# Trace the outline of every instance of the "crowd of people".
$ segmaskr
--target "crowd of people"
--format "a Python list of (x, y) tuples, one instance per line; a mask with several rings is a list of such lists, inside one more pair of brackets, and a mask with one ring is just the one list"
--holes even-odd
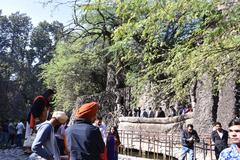
[[(48, 119), (50, 110), (51, 110), (50, 103), (54, 94), (54, 90), (48, 89), (44, 94), (36, 97), (33, 102), (25, 126), (21, 120), (16, 123), (12, 121), (2, 123), (0, 129), (0, 142), (1, 146), (6, 145), (21, 147), (24, 146), (26, 154), (29, 154), (29, 160), (39, 160), (43, 159), (52, 160), (114, 160), (118, 160), (118, 148), (121, 143), (116, 125), (107, 127), (100, 116), (97, 117), (97, 113), (100, 106), (97, 102), (92, 102), (84, 104), (76, 109), (72, 126), (68, 124), (69, 119), (65, 112), (61, 111), (54, 111), (50, 119)], [(240, 119), (235, 117), (229, 124), (229, 132), (223, 129), (220, 122), (216, 122), (214, 125), (214, 129), (211, 134), (211, 138), (214, 145), (215, 155), (216, 159), (221, 160), (239, 160), (240, 156), (239, 152), (240, 148)], [(193, 124), (188, 124), (186, 129), (182, 130), (181, 137), (182, 151), (179, 160), (184, 160), (188, 152), (189, 154), (190, 160), (195, 160), (194, 143), (200, 141), (198, 134), (193, 128)], [(160, 106), (155, 112), (149, 107), (147, 112), (144, 108), (141, 112), (135, 112), (141, 117), (165, 117), (166, 115)], [(170, 116), (175, 116), (177, 113), (172, 105), (170, 108)], [(228, 141), (230, 137), (231, 144), (228, 148)], [(191, 108), (188, 106), (188, 112), (192, 112)], [(25, 131), (25, 138), (23, 142), (24, 129)], [(186, 112), (182, 110), (181, 114), (185, 114)], [(109, 128), (109, 132), (107, 132), (107, 128)]]
[[(224, 130), (222, 127), (221, 123), (219, 122), (214, 123), (213, 132), (212, 130), (211, 137), (212, 143), (214, 144), (214, 148), (216, 160), (239, 160), (240, 158), (239, 149), (240, 151), (240, 120), (239, 118), (235, 118), (229, 123), (228, 128), (229, 131)], [(200, 139), (197, 132), (193, 129), (193, 125), (192, 124), (188, 124), (186, 129), (182, 131), (181, 138), (182, 148), (181, 155), (179, 159), (180, 160), (185, 160), (187, 153), (189, 153), (189, 160), (195, 160), (194, 145), (195, 142), (199, 142), (201, 140)], [(229, 144), (229, 140), (230, 142), (230, 147)]]
[[(33, 102), (26, 122), (26, 126), (20, 121), (16, 124), (7, 121), (0, 126), (0, 139), (1, 145), (6, 143), (6, 147), (14, 147), (15, 144), (20, 147), (24, 146), (24, 152), (29, 155), (29, 160), (62, 160), (66, 159), (77, 160), (118, 160), (118, 147), (120, 144), (120, 140), (116, 126), (111, 126), (107, 127), (103, 122), (101, 117), (97, 117), (97, 113), (100, 106), (97, 102), (90, 102), (78, 107), (78, 108), (75, 112), (73, 124), (67, 126), (69, 119), (65, 112), (61, 111), (53, 111), (52, 116), (48, 116), (51, 110), (50, 104), (55, 91), (48, 89), (44, 94), (36, 97)], [(24, 129), (25, 131), (25, 140), (24, 137)], [(107, 130), (109, 127), (109, 133)]]
[(190, 112), (193, 112), (192, 106), (190, 104), (188, 105), (181, 105), (177, 111), (174, 106), (170, 106), (168, 110), (168, 114), (165, 113), (165, 111), (163, 111), (162, 107), (156, 107), (154, 111), (151, 107), (147, 108), (142, 108), (140, 107), (132, 109), (129, 109), (126, 114), (126, 116), (133, 117), (138, 117), (153, 118), (170, 117), (178, 116), (183, 115)]
[(23, 142), (23, 138), (25, 127), (22, 121), (15, 122), (12, 120), (8, 120), (10, 121), (6, 121), (2, 123), (1, 122), (0, 129), (0, 147), (2, 148), (11, 147), (21, 147)]
[[(100, 105), (96, 102), (90, 102), (78, 107), (78, 108), (75, 112), (74, 120), (72, 125), (67, 125), (68, 120), (68, 116), (64, 112), (60, 111), (54, 111), (52, 115), (50, 120), (47, 120), (49, 109), (49, 104), (54, 93), (52, 90), (47, 90), (43, 96), (39, 96), (34, 100), (29, 116), (27, 123), (28, 132), (26, 129), (26, 143), (25, 147), (31, 147), (31, 155), (29, 156), (29, 160), (43, 159), (52, 160), (68, 159), (75, 160), (118, 160), (118, 146), (120, 145), (120, 141), (117, 129), (116, 127), (112, 126), (108, 134), (106, 125), (102, 121), (102, 117), (97, 117), (97, 112)], [(37, 130), (36, 134), (32, 143), (31, 142), (33, 134)]]

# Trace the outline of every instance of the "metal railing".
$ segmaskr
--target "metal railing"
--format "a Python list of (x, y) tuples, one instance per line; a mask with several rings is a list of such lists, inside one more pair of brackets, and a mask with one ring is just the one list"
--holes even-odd
[[(166, 134), (158, 132), (153, 132), (143, 131), (139, 132), (133, 131), (120, 130), (119, 133), (120, 139), (122, 144), (119, 148), (120, 153), (132, 156), (136, 156), (154, 159), (173, 160), (179, 158), (181, 151), (182, 146), (181, 143), (180, 138), (181, 138), (179, 134)], [(206, 160), (214, 160), (215, 156), (213, 156), (213, 152), (214, 152), (210, 137), (205, 135), (199, 135), (200, 139), (200, 143), (195, 143), (195, 148), (194, 146), (195, 151), (195, 155), (194, 155), (197, 159)]]

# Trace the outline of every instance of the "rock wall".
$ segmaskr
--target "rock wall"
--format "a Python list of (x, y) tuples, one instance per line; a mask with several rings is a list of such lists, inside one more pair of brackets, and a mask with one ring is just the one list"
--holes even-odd
[(194, 118), (193, 116), (194, 121), (193, 124), (195, 129), (201, 134), (201, 133), (210, 134), (212, 130), (213, 119), (212, 115), (213, 107), (212, 86), (212, 82), (211, 78), (207, 75), (205, 74), (202, 78), (202, 79), (197, 82), (196, 95), (196, 106), (194, 112)]
[(99, 102), (100, 106), (99, 110), (98, 115), (103, 117), (103, 120), (109, 125), (117, 125), (118, 123), (118, 117), (123, 115), (116, 112), (117, 108), (117, 102), (116, 104), (117, 98), (119, 96), (124, 98), (124, 100), (125, 100), (123, 105), (129, 105), (129, 88), (124, 88), (122, 89), (118, 89), (118, 96), (117, 97), (116, 92), (110, 92), (112, 91), (107, 92), (103, 92), (98, 94), (93, 95), (89, 95), (83, 96), (77, 98), (75, 104), (72, 109), (70, 109), (71, 118), (70, 119), (70, 124), (73, 122), (75, 113), (75, 110), (82, 105), (86, 103), (94, 101)]
[(71, 110), (71, 112), (70, 125), (73, 122), (75, 113), (75, 110), (81, 106), (82, 105), (86, 103), (88, 103), (94, 101), (98, 102), (100, 104), (99, 113), (101, 114), (97, 114), (105, 118), (103, 119), (108, 119), (111, 114), (113, 113), (115, 106), (116, 97), (114, 93), (113, 95), (113, 92), (103, 92), (98, 94), (93, 95), (89, 95), (83, 96), (77, 98), (75, 104)]
[(141, 95), (140, 96), (138, 99), (139, 99), (137, 104), (136, 107), (138, 107), (148, 109), (150, 106), (152, 109), (156, 108), (156, 101), (154, 101), (155, 97), (155, 95), (152, 95), (151, 92), (152, 92), (151, 89), (151, 84), (150, 83), (146, 84), (146, 85), (144, 89), (144, 93)]
[(237, 117), (237, 109), (235, 106), (236, 100), (235, 96), (236, 94), (235, 90), (236, 86), (235, 82), (232, 78), (227, 81), (227, 82), (222, 88), (219, 92), (219, 100), (217, 114), (217, 121), (221, 122), (223, 127), (223, 128), (227, 129), (228, 128), (228, 124), (236, 115)]
[(183, 128), (188, 124), (193, 122), (193, 114), (191, 113), (189, 113), (182, 116), (169, 117), (161, 118), (153, 118), (133, 117), (120, 117), (119, 120), (119, 130), (132, 131), (136, 131), (140, 132), (143, 131), (154, 132), (171, 133), (175, 133), (180, 132), (182, 128)]

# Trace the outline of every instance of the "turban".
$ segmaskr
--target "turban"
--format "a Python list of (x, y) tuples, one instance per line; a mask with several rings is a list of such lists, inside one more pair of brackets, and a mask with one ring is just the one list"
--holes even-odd
[(90, 119), (93, 117), (95, 117), (98, 109), (98, 103), (96, 102), (90, 102), (92, 103), (87, 103), (83, 105), (79, 108), (77, 110), (75, 114), (76, 119), (77, 118), (81, 118)]
[(52, 117), (53, 119), (53, 117), (57, 119), (61, 124), (63, 124), (67, 121), (68, 117), (65, 113), (66, 112), (58, 111), (54, 111)]

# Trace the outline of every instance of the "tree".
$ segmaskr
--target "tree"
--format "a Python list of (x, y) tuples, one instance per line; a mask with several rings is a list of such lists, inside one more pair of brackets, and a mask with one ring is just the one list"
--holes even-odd
[(30, 17), (25, 14), (21, 14), (17, 12), (8, 16), (3, 16), (0, 11), (0, 88), (1, 92), (0, 99), (2, 99), (2, 103), (0, 105), (1, 108), (4, 108), (5, 112), (5, 118), (9, 118), (9, 115), (17, 116), (9, 112), (15, 109), (21, 111), (21, 110), (26, 111), (25, 104), (27, 101), (32, 100), (35, 95), (41, 93), (45, 87), (39, 79), (38, 74), (40, 74), (41, 70), (40, 66), (45, 63), (49, 62), (52, 57), (54, 53), (55, 44), (60, 38), (61, 33), (63, 29), (63, 25), (56, 21), (51, 24), (45, 22), (41, 22), (37, 27), (33, 28)]
[(92, 1), (84, 3), (80, 1), (75, 1), (74, 10), (74, 17), (73, 21), (75, 26), (71, 29), (65, 31), (65, 37), (57, 46), (56, 54), (52, 61), (46, 65), (44, 65), (42, 77), (48, 86), (53, 86), (56, 88), (57, 92), (56, 100), (59, 108), (66, 108), (72, 104), (79, 95), (98, 93), (105, 90), (106, 86), (106, 81), (107, 75), (106, 71), (107, 65), (110, 61), (112, 56), (107, 51), (112, 42), (112, 35), (115, 27), (119, 25), (118, 18), (114, 15), (115, 7), (113, 6), (111, 1)]
[[(121, 59), (128, 69), (127, 78), (129, 85), (139, 88), (135, 94), (142, 93), (142, 86), (148, 82), (155, 83), (154, 91), (163, 93), (164, 97), (174, 97), (179, 100), (186, 98), (189, 94), (190, 87), (199, 79), (203, 73), (208, 73), (214, 76), (218, 79), (222, 79), (233, 71), (236, 72), (238, 62), (236, 54), (238, 46), (236, 39), (238, 39), (237, 28), (239, 24), (237, 23), (238, 19), (232, 17), (238, 17), (238, 4), (223, 12), (217, 9), (222, 2), (216, 1), (191, 1), (180, 0), (176, 1), (126, 1), (120, 2), (117, 10), (118, 15), (125, 22), (114, 31), (114, 43), (111, 47), (113, 51), (120, 54)], [(226, 60), (224, 53), (227, 52), (230, 58)], [(215, 74), (221, 69), (221, 73)], [(216, 58), (222, 62), (216, 61)]]
[[(89, 94), (98, 93), (104, 90), (106, 86), (106, 66), (103, 57), (98, 54), (99, 49), (99, 45), (90, 46), (90, 44), (86, 48), (86, 38), (85, 41), (79, 40), (72, 43), (66, 42), (62, 42), (57, 45), (56, 55), (48, 64), (44, 65), (43, 70), (42, 77), (45, 81), (48, 86), (53, 86), (57, 91), (56, 101), (58, 105), (58, 109), (67, 109), (73, 105), (77, 97), (77, 96)], [(81, 43), (85, 42), (84, 44)]]
[[(129, 0), (112, 2), (107, 0), (102, 1), (96, 0), (85, 2), (77, 0), (73, 4), (74, 12), (74, 17), (73, 21), (75, 25), (68, 33), (69, 38), (64, 43), (68, 45), (73, 43), (76, 47), (79, 43), (79, 47), (78, 53), (82, 59), (82, 53), (89, 57), (85, 52), (92, 48), (91, 52), (95, 53), (106, 61), (105, 65), (110, 64), (116, 67), (116, 71), (125, 71), (127, 85), (136, 88), (133, 93), (136, 98), (145, 91), (143, 89), (147, 82), (153, 84), (153, 92), (157, 93), (161, 93), (162, 98), (174, 98), (177, 100), (185, 100), (190, 94), (190, 89), (201, 77), (204, 72), (213, 77), (218, 82), (215, 88), (219, 88), (224, 81), (224, 79), (233, 73), (239, 74), (239, 57), (237, 53), (239, 52), (239, 5), (224, 5), (231, 7), (220, 10), (221, 1), (184, 0), (170, 1)], [(77, 63), (70, 63), (77, 68), (82, 68)], [(49, 78), (48, 84), (57, 82)], [(62, 80), (62, 86), (67, 82)], [(78, 50), (71, 51), (71, 55)], [(62, 45), (63, 49), (69, 47)], [(69, 49), (64, 51), (67, 54)], [(96, 43), (97, 48), (93, 47)], [(44, 77), (48, 79), (49, 75)]]

